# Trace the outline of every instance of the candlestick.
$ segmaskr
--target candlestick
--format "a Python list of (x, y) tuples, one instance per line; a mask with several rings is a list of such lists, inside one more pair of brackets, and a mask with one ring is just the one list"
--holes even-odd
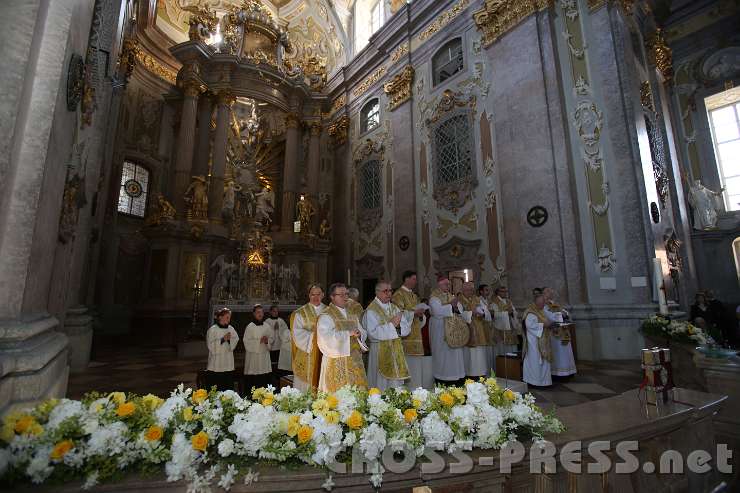
[(668, 306), (666, 302), (664, 283), (663, 275), (662, 262), (662, 258), (653, 258), (654, 274), (654, 284), (656, 289), (659, 306), (659, 313), (662, 315), (668, 315)]
[(351, 286), (351, 270), (349, 267), (347, 270), (347, 285), (350, 286)]

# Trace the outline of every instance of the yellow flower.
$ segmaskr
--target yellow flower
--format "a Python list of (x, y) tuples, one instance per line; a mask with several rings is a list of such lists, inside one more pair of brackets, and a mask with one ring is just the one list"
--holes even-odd
[(27, 433), (30, 429), (36, 422), (35, 418), (31, 415), (25, 414), (18, 419), (15, 424), (14, 428), (15, 432), (19, 434), (23, 434)]
[(311, 439), (313, 434), (313, 430), (310, 426), (306, 425), (302, 425), (299, 429), (297, 435), (299, 444), (303, 444), (307, 442)]
[(43, 428), (40, 424), (36, 422), (30, 427), (29, 432), (32, 435), (37, 436), (42, 434), (43, 432)]
[(379, 395), (382, 393), (380, 389), (378, 388), (372, 387), (374, 388), (370, 388), (368, 392), (368, 395)]
[(123, 404), (126, 400), (126, 394), (123, 392), (113, 392), (109, 394), (108, 398), (117, 404)]
[(262, 388), (257, 388), (253, 390), (252, 395), (252, 399), (255, 401), (260, 401), (266, 393), (266, 389)]
[(339, 423), (340, 418), (340, 414), (336, 411), (328, 411), (324, 416), (325, 421), (330, 424), (335, 424)]
[(468, 378), (465, 381), (465, 385), (474, 383), (474, 381), (472, 379)]
[(411, 423), (417, 419), (417, 413), (416, 409), (411, 408), (404, 410), (404, 418), (407, 423)]
[(498, 384), (495, 378), (491, 377), (486, 380), (486, 384), (489, 388), (494, 389), (494, 390), (498, 388)]
[(120, 417), (125, 417), (129, 416), (134, 413), (136, 409), (136, 405), (132, 402), (124, 402), (118, 406), (116, 413)]
[(93, 411), (98, 414), (102, 413), (104, 409), (104, 404), (101, 402), (96, 402), (98, 403), (94, 403), (94, 406)]
[(269, 406), (273, 404), (274, 400), (274, 395), (272, 394), (266, 394), (262, 400), (262, 405), (265, 406)]
[(197, 404), (199, 404), (208, 398), (208, 392), (204, 389), (198, 389), (193, 393), (192, 397), (192, 401)]
[(55, 445), (50, 454), (50, 458), (54, 460), (58, 460), (62, 459), (67, 452), (72, 449), (74, 444), (71, 440), (65, 440)]
[(47, 415), (55, 408), (59, 401), (57, 398), (52, 398), (45, 401), (41, 404), (38, 407), (39, 412), (45, 415)]
[(296, 422), (289, 422), (288, 424), (287, 431), (287, 435), (290, 437), (294, 437), (298, 432), (300, 428), (300, 423)]
[(454, 397), (449, 393), (448, 392), (444, 392), (439, 395), (439, 400), (443, 405), (447, 407), (451, 407), (454, 405), (455, 401)]
[(144, 436), (147, 441), (159, 441), (163, 435), (163, 431), (161, 427), (154, 425), (149, 427), (146, 431)]
[(192, 421), (194, 417), (193, 412), (193, 407), (189, 406), (183, 409), (183, 419), (186, 421)]
[(161, 398), (152, 394), (148, 394), (142, 397), (142, 402), (145, 407), (151, 411), (153, 411), (160, 407), (163, 403), (165, 401)]
[(422, 403), (422, 401), (418, 399), (413, 399), (412, 401), (413, 407), (417, 409), (421, 407)]
[(330, 409), (327, 400), (323, 399), (316, 399), (312, 405), (312, 409), (316, 415), (322, 415), (326, 413)]
[(208, 436), (203, 430), (197, 434), (192, 436), (191, 439), (192, 448), (201, 452), (205, 451), (208, 445)]
[(327, 404), (330, 409), (335, 409), (339, 403), (338, 399), (335, 395), (331, 394), (326, 399)]
[(504, 398), (509, 401), (512, 402), (515, 400), (515, 395), (513, 391), (509, 389), (506, 389), (503, 394)]
[(459, 387), (451, 388), (451, 392), (455, 398), (458, 402), (463, 403), (465, 402), (466, 395), (464, 389)]
[(353, 410), (349, 417), (347, 419), (347, 424), (350, 429), (358, 429), (363, 426), (364, 420), (362, 414), (356, 410)]
[(14, 428), (11, 424), (7, 423), (2, 426), (0, 430), (0, 440), (1, 440), (9, 444), (13, 439), (15, 435)]

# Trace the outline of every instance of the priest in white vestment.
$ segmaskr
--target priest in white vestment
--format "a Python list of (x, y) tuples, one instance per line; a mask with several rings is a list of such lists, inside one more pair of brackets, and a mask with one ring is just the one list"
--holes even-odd
[(362, 388), (367, 388), (367, 379), (363, 361), (362, 352), (367, 350), (365, 343), (367, 334), (356, 317), (349, 312), (346, 307), (348, 297), (346, 285), (336, 282), (329, 290), (331, 303), (319, 317), (317, 324), (317, 342), (322, 354), (320, 375), (318, 389), (324, 392), (333, 393), (347, 385), (352, 385)]
[(292, 344), (291, 349), (292, 369), (294, 377), (293, 387), (299, 390), (304, 391), (317, 387), (321, 355), (315, 338), (316, 328), (319, 315), (327, 308), (322, 302), (324, 292), (319, 285), (314, 285), (309, 288), (309, 302), (291, 314), (291, 336)]
[[(566, 328), (561, 330), (553, 330), (551, 333), (551, 343), (552, 353), (551, 374), (557, 376), (568, 376), (576, 373), (576, 368), (570, 335)], [(543, 290), (543, 294), (545, 298), (545, 305), (543, 310), (548, 319), (556, 324), (561, 324), (570, 317), (568, 312), (554, 301), (555, 295), (554, 289), (546, 286)]]
[(445, 327), (446, 319), (463, 316), (466, 323), (470, 323), (472, 312), (464, 312), (462, 305), (456, 297), (450, 293), (450, 282), (447, 276), (440, 275), (437, 281), (437, 288), (432, 291), (429, 304), (431, 313), (430, 330), (430, 337), (432, 349), (433, 367), (434, 378), (444, 383), (451, 384), (456, 383), (465, 377), (465, 368), (464, 343), (458, 347), (451, 347), (445, 337)]
[(493, 298), (490, 305), (490, 309), (492, 313), (493, 323), (494, 349), (494, 357), (508, 353), (517, 353), (518, 340), (517, 336), (520, 332), (517, 311), (509, 297), (507, 286), (499, 286), (495, 289)]
[(544, 312), (545, 301), (543, 295), (540, 293), (535, 296), (534, 301), (524, 312), (525, 337), (524, 346), (523, 381), (529, 384), (537, 386), (552, 386), (551, 369), (550, 363), (552, 356), (550, 346), (550, 336), (549, 332), (552, 322), (548, 320)]
[(463, 291), (460, 300), (465, 311), (471, 313), (470, 330), (470, 337), (468, 343), (464, 348), (466, 376), (471, 378), (489, 375), (492, 368), (489, 364), (489, 354), (490, 344), (489, 339), (491, 316), (486, 301), (475, 293), (475, 286), (473, 282), (465, 282), (462, 287)]
[(369, 344), (369, 353), (367, 377), (369, 386), (378, 388), (383, 391), (391, 387), (400, 387), (410, 378), (401, 338), (409, 335), (414, 318), (413, 313), (410, 317), (391, 302), (392, 290), (390, 283), (386, 281), (381, 281), (376, 284), (375, 290), (376, 296), (364, 312), (362, 324), (368, 334)]
[(260, 305), (256, 305), (253, 309), (253, 315), (254, 321), (247, 325), (244, 333), (243, 342), (245, 350), (244, 375), (245, 386), (244, 389), (247, 396), (251, 396), (251, 387), (255, 388), (264, 387), (271, 383), (270, 379), (272, 371), (272, 367), (270, 357), (270, 348), (273, 342), (274, 334), (272, 326), (264, 322), (264, 310)]
[[(425, 306), (422, 306), (418, 297), (413, 291), (417, 284), (417, 273), (413, 271), (405, 271), (402, 276), (402, 286), (393, 293), (392, 302), (403, 311), (404, 316), (413, 320), (409, 334), (402, 338), (403, 349), (405, 354), (410, 378), (406, 385), (411, 389), (422, 387), (428, 389), (434, 389), (433, 359), (429, 350), (425, 351), (424, 328), (426, 323)], [(428, 336), (425, 346), (429, 346)]]

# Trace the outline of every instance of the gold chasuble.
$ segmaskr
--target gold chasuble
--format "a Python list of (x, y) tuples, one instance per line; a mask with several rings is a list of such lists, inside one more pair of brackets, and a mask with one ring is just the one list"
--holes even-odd
[(481, 297), (474, 295), (468, 298), (464, 295), (460, 295), (460, 299), (465, 311), (469, 311), (473, 312), (473, 316), (469, 325), (470, 327), (470, 336), (467, 345), (469, 347), (474, 347), (490, 345), (488, 338), (489, 328), (489, 322), (481, 318), (475, 316), (475, 310), (481, 303)]
[(354, 316), (359, 320), (361, 320), (364, 311), (361, 303), (357, 302), (352, 299), (348, 299), (345, 309), (349, 315)]
[[(570, 342), (571, 338), (570, 331), (565, 327), (561, 326), (557, 326), (551, 330), (552, 336), (560, 340), (561, 345), (566, 345)], [(562, 312), (562, 307), (554, 302), (549, 302), (546, 304), (548, 311), (554, 314)]]
[[(424, 351), (421, 321), (414, 315), (411, 330), (408, 336), (402, 339), (403, 350), (406, 355), (415, 356), (424, 356)], [(392, 295), (392, 302), (403, 311), (415, 311), (416, 307), (419, 303), (418, 295), (409, 290), (400, 288)]]
[[(291, 334), (292, 365), (293, 373), (307, 383), (314, 389), (318, 387), (322, 356), (317, 344), (317, 334), (316, 332), (318, 317), (312, 305), (309, 302), (291, 314), (290, 320)], [(304, 351), (295, 344), (294, 327), (294, 321), (295, 317), (299, 312), (307, 327), (310, 327), (313, 334), (310, 353)]]
[[(512, 326), (510, 319), (509, 324), (510, 330), (501, 330), (494, 328), (494, 338), (501, 341), (505, 345), (517, 345), (518, 343), (517, 333), (518, 333), (517, 327)], [(509, 313), (513, 312), (513, 305), (510, 299), (507, 299), (505, 303), (499, 296), (495, 296), (493, 302), (496, 306), (498, 311)]]
[[(403, 346), (399, 337), (394, 339), (384, 340), (379, 341), (378, 362), (378, 369), (382, 376), (388, 379), (402, 380), (409, 378), (409, 374)], [(381, 325), (387, 324), (400, 310), (394, 305), (390, 303), (390, 315), (386, 314), (375, 298), (368, 307), (367, 310), (371, 310), (378, 316)]]
[[(452, 348), (457, 348), (466, 346), (470, 338), (470, 328), (463, 318), (459, 314), (454, 314), (450, 317), (444, 317), (444, 338), (446, 343)], [(439, 299), (442, 305), (451, 304), (453, 296), (450, 292), (446, 293), (435, 287), (429, 298), (435, 297)]]
[[(543, 360), (550, 362), (552, 361), (552, 352), (550, 338), (546, 330), (544, 330), (542, 336), (538, 338), (538, 350)], [(523, 322), (526, 327), (526, 319), (529, 313), (537, 316), (538, 322), (544, 324), (547, 320), (544, 311), (539, 309), (535, 304), (530, 304), (525, 311), (523, 315)], [(528, 348), (527, 338), (525, 334), (523, 345), (523, 358), (527, 355)]]
[[(362, 356), (362, 352), (356, 337), (350, 337), (350, 356), (338, 357), (326, 357), (324, 381), (326, 388), (321, 390), (332, 393), (347, 385), (354, 385), (363, 388), (367, 388), (367, 380)], [(360, 321), (354, 316), (348, 313), (346, 318), (333, 303), (321, 314), (330, 317), (334, 324), (334, 330), (348, 332), (360, 327)]]

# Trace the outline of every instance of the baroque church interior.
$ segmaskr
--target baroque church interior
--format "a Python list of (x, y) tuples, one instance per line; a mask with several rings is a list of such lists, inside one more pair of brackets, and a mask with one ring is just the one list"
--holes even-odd
[[(445, 281), (474, 333), (476, 316), (495, 328), (497, 288), (508, 287), (512, 340), (500, 347), (488, 338), (486, 370), (441, 378), (446, 361), (429, 360), (437, 383), (495, 374), (529, 388), (538, 405), (557, 412), (571, 441), (594, 429), (615, 437), (621, 427), (651, 427), (674, 447), (740, 443), (740, 362), (735, 355), (740, 317), (740, 87), (740, 4), (729, 0), (3, 0), (0, 11), (0, 416), (55, 398), (80, 399), (88, 391), (150, 393), (166, 399), (179, 382), (197, 389), (211, 360), (204, 338), (217, 310), (227, 307), (240, 341), (230, 370), (240, 373), (255, 305), (274, 306), (287, 325), (287, 348), (300, 349), (290, 332), (314, 285), (321, 286), (324, 303), (334, 302), (333, 282), (356, 289), (363, 324), (385, 288), (399, 291), (413, 272), (417, 302), (436, 297)], [(670, 426), (634, 407), (629, 422), (582, 418), (593, 413), (619, 414), (619, 400), (648, 382), (644, 348), (667, 347), (669, 336), (650, 338), (649, 321), (674, 322), (713, 339), (670, 344), (676, 389), (690, 391), (660, 412), (680, 414), (676, 404), (714, 412)], [(568, 349), (574, 368), (565, 377), (547, 368), (546, 385), (523, 374), (534, 289), (547, 286), (563, 310), (558, 323), (569, 326), (552, 340)], [(396, 492), (426, 485), (431, 492), (466, 484), (469, 491), (529, 491), (530, 481), (500, 474), (494, 482), (476, 469), (476, 479), (398, 480)], [(677, 476), (674, 491), (704, 491), (737, 481), (725, 472)], [(424, 356), (436, 357), (434, 305), (426, 315)], [(623, 491), (645, 491), (663, 483), (642, 476)], [(465, 304), (469, 282), (481, 295), (481, 313)], [(372, 385), (373, 333), (368, 326), (367, 379)], [(556, 491), (559, 479), (539, 479), (539, 491)], [(361, 492), (372, 486), (364, 479), (342, 484)], [(324, 476), (308, 480), (305, 491), (320, 490)], [(694, 345), (725, 353), (706, 358)], [(272, 384), (296, 383), (288, 376), (276, 374)]]

